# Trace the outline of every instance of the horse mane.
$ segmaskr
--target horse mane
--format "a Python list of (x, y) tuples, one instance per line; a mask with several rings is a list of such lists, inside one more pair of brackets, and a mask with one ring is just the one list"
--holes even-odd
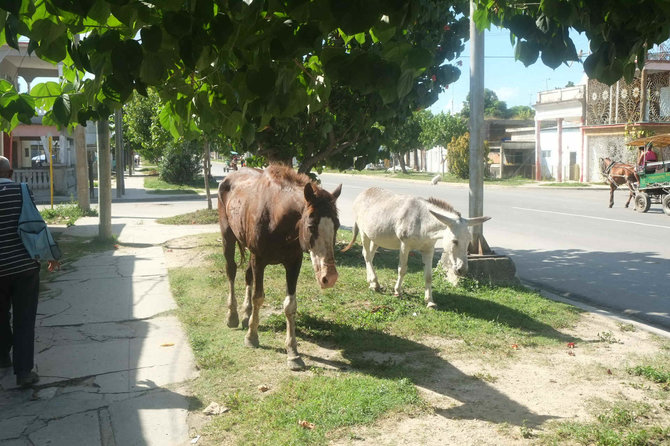
[(458, 217), (462, 217), (461, 216), (460, 212), (454, 209), (450, 204), (443, 200), (437, 198), (431, 197), (427, 199), (429, 203), (450, 213), (457, 215)]
[(297, 172), (292, 168), (287, 166), (276, 164), (272, 164), (265, 169), (266, 176), (267, 175), (283, 187), (294, 186), (304, 187), (308, 183), (312, 181), (307, 175)]

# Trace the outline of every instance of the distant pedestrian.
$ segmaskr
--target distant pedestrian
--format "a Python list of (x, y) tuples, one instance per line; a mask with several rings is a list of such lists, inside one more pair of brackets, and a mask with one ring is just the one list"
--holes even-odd
[[(22, 206), (22, 194), (20, 185), (12, 180), (13, 172), (7, 158), (0, 156), (0, 368), (7, 368), (13, 365), (17, 384), (23, 387), (30, 387), (40, 379), (34, 369), (34, 348), (35, 324), (38, 301), (40, 263), (29, 256), (18, 233), (18, 222)], [(49, 271), (60, 268), (59, 261), (52, 260), (47, 262)], [(12, 351), (13, 360), (9, 357), (10, 350)]]

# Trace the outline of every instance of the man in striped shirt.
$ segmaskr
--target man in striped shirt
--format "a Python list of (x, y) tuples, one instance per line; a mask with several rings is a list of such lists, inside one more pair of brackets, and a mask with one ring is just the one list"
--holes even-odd
[[(14, 372), (17, 378), (17, 384), (23, 387), (29, 387), (40, 379), (33, 370), (34, 362), (34, 346), (35, 324), (38, 300), (40, 263), (29, 256), (18, 234), (18, 222), (22, 206), (22, 195), (20, 185), (12, 180), (13, 171), (7, 158), (0, 156), (0, 368), (6, 368), (12, 365), (9, 353), (12, 349)], [(58, 261), (49, 261), (49, 271), (59, 267)], [(12, 313), (12, 327), (10, 327), (10, 309)]]

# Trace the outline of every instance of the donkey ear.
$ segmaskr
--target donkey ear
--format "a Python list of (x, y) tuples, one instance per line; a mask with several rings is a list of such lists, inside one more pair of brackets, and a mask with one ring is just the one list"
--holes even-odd
[(342, 184), (339, 184), (336, 189), (332, 192), (332, 194), (335, 198), (336, 199), (340, 196), (342, 187)]
[(456, 224), (457, 224), (458, 219), (452, 218), (448, 216), (429, 210), (430, 213), (442, 223), (447, 226), (451, 227)]
[(485, 216), (479, 216), (481, 217), (476, 217), (465, 219), (467, 221), (467, 225), (469, 226), (473, 226), (478, 224), (482, 224), (492, 218), (491, 217)]
[(316, 198), (314, 188), (311, 182), (309, 182), (305, 184), (304, 191), (304, 196), (306, 201), (309, 202), (313, 202)]

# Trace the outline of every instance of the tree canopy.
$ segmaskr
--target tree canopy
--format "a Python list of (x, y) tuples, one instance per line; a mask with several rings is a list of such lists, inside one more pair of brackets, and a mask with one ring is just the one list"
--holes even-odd
[[(506, 102), (500, 100), (495, 92), (489, 89), (485, 88), (484, 93), (484, 116), (489, 118), (508, 119), (533, 119), (535, 113), (533, 108), (529, 106), (514, 106), (508, 109)], [(464, 102), (460, 115), (465, 118), (469, 118), (470, 114), (469, 102), (470, 98), (469, 92)]]
[[(176, 137), (221, 134), (283, 159), (296, 154), (312, 167), (327, 157), (336, 161), (349, 150), (373, 150), (375, 134), (370, 123), (407, 117), (411, 110), (425, 108), (435, 101), (442, 88), (457, 79), (460, 70), (451, 63), (459, 54), (468, 35), (469, 1), (459, 0), (1, 0), (0, 5), (0, 43), (19, 49), (21, 39), (27, 40), (27, 50), (46, 61), (63, 63), (63, 80), (34, 85), (29, 94), (19, 94), (11, 83), (0, 79), (0, 126), (9, 130), (21, 122), (28, 123), (37, 110), (48, 110), (43, 122), (63, 126), (106, 117), (136, 92), (145, 96), (150, 86), (156, 89), (163, 103), (158, 120)], [(539, 58), (550, 67), (578, 58), (568, 32), (571, 27), (588, 35), (592, 53), (583, 64), (588, 75), (611, 84), (624, 74), (628, 79), (644, 61), (646, 47), (664, 41), (670, 33), (670, 23), (665, 18), (670, 6), (662, 0), (637, 2), (634, 15), (626, 2), (613, 3), (596, 0), (544, 0), (538, 3), (510, 3), (497, 0), (476, 0), (475, 19), (480, 28), (496, 24), (511, 29), (518, 59), (529, 65)]]

